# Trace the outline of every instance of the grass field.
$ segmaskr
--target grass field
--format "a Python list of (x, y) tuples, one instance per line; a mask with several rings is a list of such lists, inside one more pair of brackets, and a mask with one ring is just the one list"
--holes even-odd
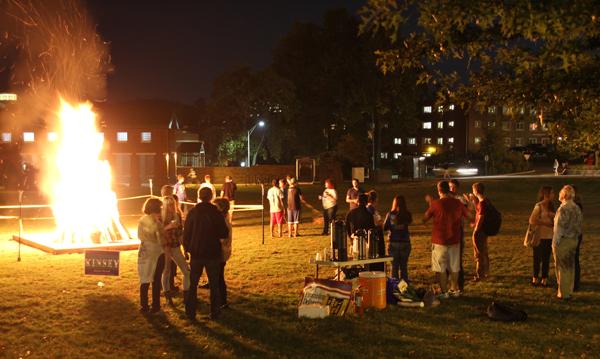
[[(582, 288), (569, 303), (555, 299), (555, 289), (530, 288), (531, 254), (522, 244), (527, 219), (542, 180), (488, 180), (490, 197), (503, 214), (504, 224), (500, 235), (490, 240), (491, 277), (489, 281), (467, 285), (464, 297), (444, 301), (441, 306), (431, 309), (389, 307), (382, 311), (369, 311), (361, 318), (351, 316), (318, 320), (297, 319), (297, 304), (304, 277), (315, 273), (308, 260), (329, 244), (329, 238), (318, 235), (322, 228), (311, 224), (302, 225), (300, 239), (269, 239), (262, 245), (259, 213), (247, 212), (236, 216), (234, 230), (234, 255), (226, 267), (231, 305), (218, 322), (207, 321), (208, 291), (200, 289), (201, 313), (198, 324), (190, 324), (184, 319), (181, 298), (176, 299), (176, 308), (163, 307), (163, 314), (142, 317), (138, 312), (137, 251), (121, 253), (121, 275), (117, 277), (83, 276), (83, 254), (52, 256), (24, 246), (21, 262), (16, 262), (17, 245), (8, 238), (17, 231), (17, 225), (8, 221), (2, 221), (0, 243), (0, 357), (13, 358), (103, 358), (276, 357), (424, 357), (431, 358), (552, 357), (579, 358), (600, 356), (600, 265), (595, 259), (600, 257), (600, 183), (595, 180), (568, 180), (579, 187), (584, 203), (585, 230), (582, 251)], [(409, 263), (410, 275), (417, 285), (426, 286), (434, 281), (430, 268), (430, 227), (417, 223), (411, 228), (413, 249)], [(415, 218), (419, 219), (426, 208), (423, 195), (435, 192), (432, 181), (374, 186), (380, 193), (380, 211), (386, 212), (393, 194), (405, 194)], [(482, 314), (492, 299), (519, 306), (529, 314), (528, 321), (515, 324), (491, 322)], [(238, 202), (255, 204), (261, 200), (257, 187), (242, 187)], [(304, 186), (304, 191), (309, 202), (318, 209), (319, 186)], [(464, 260), (468, 273), (473, 271), (472, 248), (468, 242)], [(46, 221), (28, 221), (25, 228), (51, 228)], [(560, 178), (546, 178), (543, 183), (559, 188), (565, 181)], [(142, 203), (129, 203), (122, 213), (133, 214)], [(134, 230), (137, 217), (127, 216), (123, 221)], [(311, 223), (312, 214), (305, 210), (305, 223)]]

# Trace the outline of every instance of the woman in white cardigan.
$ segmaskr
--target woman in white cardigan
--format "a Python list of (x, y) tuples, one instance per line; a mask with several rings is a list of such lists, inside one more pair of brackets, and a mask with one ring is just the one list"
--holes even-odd
[[(144, 203), (143, 210), (144, 214), (140, 220), (138, 226), (138, 237), (140, 240), (140, 245), (138, 253), (138, 270), (140, 281), (140, 296), (141, 312), (150, 312), (154, 313), (160, 311), (161, 274), (162, 274), (165, 261), (164, 256), (164, 249), (166, 245), (165, 232), (161, 219), (161, 215), (162, 201), (156, 198), (150, 198)], [(148, 300), (148, 290), (152, 282), (152, 307), (149, 309)]]

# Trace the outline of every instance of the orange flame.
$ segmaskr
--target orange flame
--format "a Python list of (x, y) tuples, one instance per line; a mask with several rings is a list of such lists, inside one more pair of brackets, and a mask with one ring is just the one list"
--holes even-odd
[(120, 222), (116, 195), (111, 188), (111, 173), (109, 162), (100, 158), (104, 141), (96, 126), (96, 116), (90, 103), (72, 105), (61, 99), (55, 151), (50, 151), (48, 158), (49, 169), (44, 187), (51, 200), (53, 213), (56, 221), (57, 240), (66, 244), (104, 243), (129, 238), (128, 234)]

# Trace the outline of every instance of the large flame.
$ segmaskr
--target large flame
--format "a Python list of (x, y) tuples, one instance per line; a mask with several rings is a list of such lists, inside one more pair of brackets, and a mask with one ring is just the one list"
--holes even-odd
[(96, 116), (90, 103), (72, 105), (62, 99), (58, 115), (57, 134), (55, 151), (48, 152), (49, 172), (46, 177), (45, 189), (50, 198), (57, 229), (57, 238), (58, 242), (78, 244), (110, 242), (128, 238), (128, 233), (120, 223), (116, 195), (111, 188), (111, 172), (108, 161), (101, 159), (104, 138), (98, 131), (96, 124)]

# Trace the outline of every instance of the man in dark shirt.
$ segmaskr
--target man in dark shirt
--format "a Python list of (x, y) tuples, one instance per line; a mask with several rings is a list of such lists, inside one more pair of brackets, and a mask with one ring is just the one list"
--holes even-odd
[[(185, 300), (185, 308), (187, 317), (191, 320), (195, 320), (197, 303), (197, 289), (199, 280), (205, 267), (207, 272), (209, 283), (219, 283), (219, 273), (222, 260), (222, 255), (220, 239), (228, 237), (229, 230), (225, 222), (225, 218), (215, 206), (211, 204), (212, 190), (206, 187), (199, 190), (200, 202), (188, 213), (184, 228), (183, 244), (185, 252), (190, 254), (191, 258), (190, 263), (190, 278), (191, 282), (188, 294)], [(220, 289), (218, 285), (210, 286), (210, 318), (215, 321), (220, 313)]]
[(293, 176), (289, 181), (289, 187), (287, 197), (287, 203), (288, 237), (295, 237), (299, 236), (298, 231), (298, 227), (300, 222), (301, 216), (301, 203), (305, 201), (301, 189), (297, 185), (297, 180)]
[(346, 227), (347, 235), (351, 236), (358, 230), (362, 229), (367, 231), (374, 228), (375, 226), (373, 215), (370, 213), (366, 207), (368, 200), (368, 195), (362, 194), (358, 196), (357, 204), (358, 202), (358, 207), (349, 211), (346, 217)]
[(349, 209), (350, 211), (358, 207), (358, 201), (359, 195), (364, 193), (364, 191), (359, 187), (359, 183), (358, 179), (354, 178), (352, 180), (352, 188), (351, 188), (347, 191), (346, 200), (346, 201), (349, 205)]
[(233, 212), (235, 204), (235, 193), (237, 190), (237, 185), (233, 182), (232, 177), (229, 175), (225, 177), (225, 182), (222, 187), (221, 194), (220, 192), (221, 197), (226, 198), (229, 202), (229, 213), (230, 221), (233, 222)]

